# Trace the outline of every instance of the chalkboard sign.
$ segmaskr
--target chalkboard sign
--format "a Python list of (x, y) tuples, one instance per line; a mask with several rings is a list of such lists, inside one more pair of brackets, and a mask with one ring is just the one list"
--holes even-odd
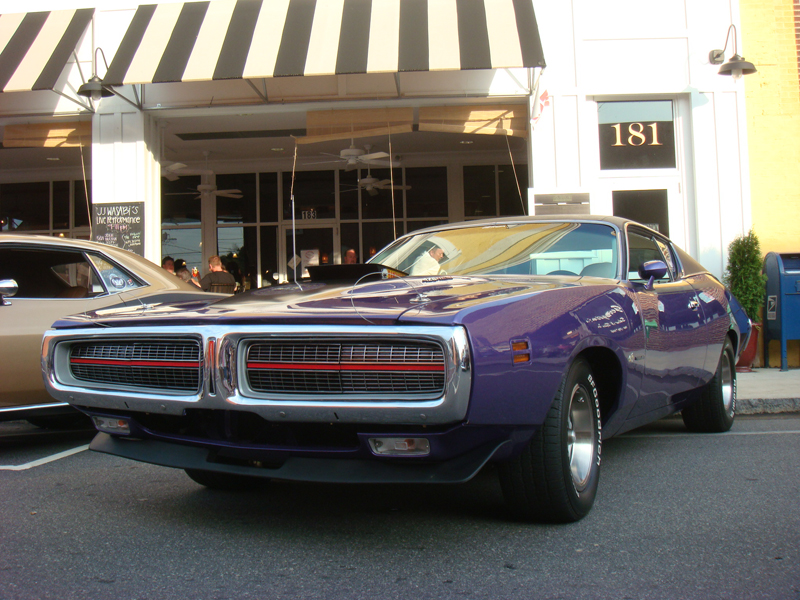
[(124, 203), (92, 204), (92, 229), (94, 242), (95, 241), (128, 250), (143, 256), (144, 252), (144, 203), (139, 202), (135, 203)]

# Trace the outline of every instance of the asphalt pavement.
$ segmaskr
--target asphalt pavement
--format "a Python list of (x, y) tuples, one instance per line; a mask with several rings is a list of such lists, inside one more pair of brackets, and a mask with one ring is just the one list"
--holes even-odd
[(800, 370), (759, 369), (738, 375), (738, 417), (729, 433), (704, 435), (687, 433), (679, 417), (668, 418), (605, 442), (603, 474), (596, 504), (589, 516), (577, 524), (557, 526), (519, 523), (508, 519), (493, 468), (488, 468), (467, 484), (448, 486), (317, 485), (277, 481), (265, 491), (237, 495), (203, 489), (178, 471), (86, 451), (92, 431), (44, 431), (24, 422), (0, 423), (0, 600), (263, 599), (416, 598), (420, 600), (461, 599), (599, 598), (800, 600)]
[(732, 431), (722, 434), (691, 434), (678, 418), (665, 419), (604, 443), (602, 475), (595, 508), (583, 521), (569, 525), (524, 524), (508, 518), (494, 469), (488, 468), (463, 485), (347, 485), (274, 482), (262, 490), (239, 494), (206, 490), (178, 471), (83, 450), (88, 439), (40, 436), (24, 444), (0, 445), (0, 463), (19, 467), (0, 471), (0, 600), (330, 600), (388, 598), (497, 600), (631, 598), (642, 600), (763, 600), (800, 600), (800, 414), (737, 417)]

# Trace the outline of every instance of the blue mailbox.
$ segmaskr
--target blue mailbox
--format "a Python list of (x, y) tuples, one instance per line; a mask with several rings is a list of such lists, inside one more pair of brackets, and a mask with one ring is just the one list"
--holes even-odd
[(766, 255), (763, 271), (767, 276), (766, 294), (763, 317), (764, 343), (764, 364), (769, 368), (769, 342), (776, 339), (781, 341), (781, 371), (787, 371), (787, 340), (800, 339), (800, 253), (782, 254), (771, 252)]

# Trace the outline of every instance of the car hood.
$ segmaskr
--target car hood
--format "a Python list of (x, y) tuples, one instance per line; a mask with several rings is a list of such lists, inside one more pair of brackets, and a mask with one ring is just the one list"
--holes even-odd
[(201, 325), (211, 320), (233, 324), (379, 324), (386, 325), (401, 322), (430, 322), (438, 324), (458, 323), (470, 312), (491, 303), (505, 302), (523, 295), (539, 294), (548, 291), (585, 285), (579, 277), (543, 277), (539, 278), (442, 276), (433, 278), (403, 278), (363, 284), (356, 286), (339, 282), (305, 282), (268, 287), (227, 298), (209, 305), (200, 305), (196, 303), (146, 304), (133, 308), (100, 310), (66, 318), (54, 323), (53, 328), (83, 327), (92, 323), (105, 327), (114, 327), (163, 324), (182, 325)]

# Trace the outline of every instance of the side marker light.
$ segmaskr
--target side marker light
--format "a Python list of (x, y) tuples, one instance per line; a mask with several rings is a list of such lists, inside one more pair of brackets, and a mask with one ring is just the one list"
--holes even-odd
[(427, 438), (404, 438), (382, 437), (380, 438), (369, 438), (369, 444), (372, 451), (375, 455), (396, 456), (424, 456), (430, 454), (430, 444)]
[(130, 426), (127, 420), (115, 418), (96, 416), (92, 416), (92, 420), (97, 430), (106, 433), (118, 435), (130, 435)]

